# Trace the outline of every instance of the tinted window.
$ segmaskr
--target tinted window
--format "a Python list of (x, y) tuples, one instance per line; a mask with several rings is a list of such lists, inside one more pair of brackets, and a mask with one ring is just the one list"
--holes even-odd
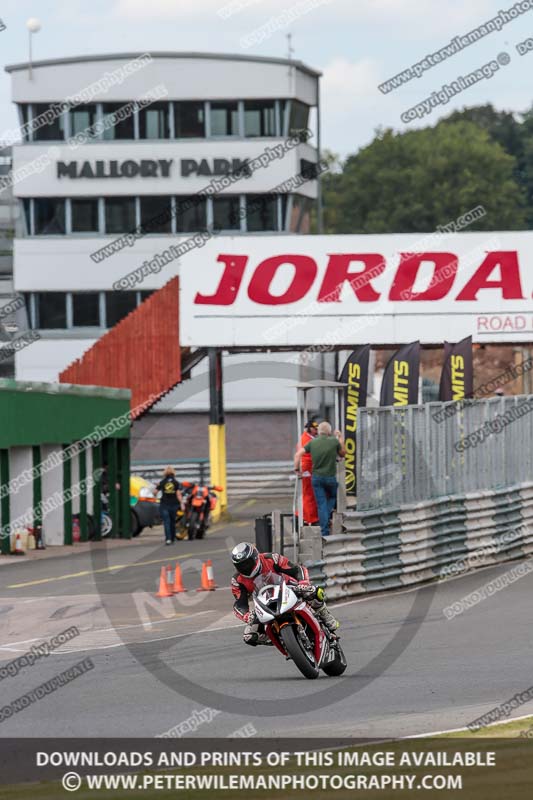
[(66, 294), (61, 292), (43, 292), (36, 295), (37, 303), (38, 327), (42, 329), (57, 329), (66, 328)]
[(213, 102), (211, 105), (211, 113), (210, 117), (211, 127), (211, 136), (229, 136), (238, 134), (238, 104), (235, 102), (231, 103), (225, 102)]
[(80, 105), (70, 110), (69, 114), (70, 120), (70, 135), (74, 136), (79, 133), (86, 132), (96, 123), (96, 105)]
[(141, 224), (144, 230), (149, 233), (171, 232), (171, 201), (169, 197), (162, 196), (145, 196), (141, 198)]
[(289, 126), (289, 135), (293, 135), (303, 130), (307, 129), (309, 117), (309, 107), (299, 101), (293, 100), (291, 104), (291, 108)]
[(169, 138), (169, 107), (167, 103), (152, 103), (150, 106), (139, 111), (139, 134), (141, 139), (164, 139)]
[[(126, 103), (103, 103), (104, 124), (105, 126), (103, 138), (107, 140), (120, 139), (134, 139), (134, 121), (133, 113), (128, 113), (128, 110), (132, 108)], [(120, 114), (115, 113), (122, 109)], [(128, 106), (128, 109), (123, 107)]]
[(206, 198), (200, 198), (194, 195), (190, 197), (181, 196), (176, 198), (176, 228), (177, 232), (191, 232), (204, 230), (207, 224), (206, 213)]
[(134, 230), (136, 226), (135, 199), (130, 197), (111, 197), (105, 199), (105, 217), (106, 233), (125, 233)]
[(106, 292), (106, 322), (107, 328), (111, 328), (129, 313), (136, 308), (136, 291), (118, 291), (116, 292)]
[(37, 120), (41, 115), (50, 110), (49, 104), (33, 104), (33, 139), (38, 141), (55, 140), (60, 140), (65, 138), (64, 120), (63, 115), (56, 109), (52, 109), (52, 113), (54, 117), (53, 121), (48, 122), (43, 119)]
[(73, 293), (72, 297), (73, 317), (72, 323), (74, 327), (97, 327), (100, 325), (99, 308), (99, 293), (95, 292), (88, 293)]
[(276, 135), (275, 108), (274, 100), (265, 102), (259, 101), (246, 101), (244, 105), (244, 114), (245, 136), (251, 137), (259, 136), (264, 137)]
[(84, 198), (80, 199), (75, 199), (71, 200), (72, 232), (98, 232), (98, 200), (95, 198)]
[(213, 225), (215, 230), (240, 230), (240, 217), (239, 213), (240, 207), (238, 197), (213, 198)]
[(251, 232), (264, 231), (274, 231), (278, 229), (277, 218), (277, 198), (254, 195), (248, 195), (246, 199), (247, 219), (247, 230)]
[(200, 138), (205, 137), (205, 115), (203, 102), (182, 102), (174, 104), (174, 116), (175, 134), (176, 138), (189, 138), (196, 137)]
[(65, 203), (64, 199), (54, 198), (39, 198), (34, 200), (34, 208), (35, 234), (65, 234)]

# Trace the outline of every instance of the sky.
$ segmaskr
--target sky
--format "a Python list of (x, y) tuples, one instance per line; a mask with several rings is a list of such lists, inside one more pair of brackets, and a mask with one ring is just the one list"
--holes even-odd
[[(5, 27), (0, 33), (0, 66), (27, 61), (28, 47), (27, 18), (38, 17), (43, 28), (33, 37), (35, 60), (107, 52), (164, 50), (203, 51), (285, 57), (288, 50), (287, 33), (292, 34), (293, 57), (324, 73), (321, 82), (323, 146), (344, 158), (371, 142), (378, 128), (391, 128), (400, 131), (434, 124), (453, 110), (491, 102), (497, 109), (521, 112), (530, 108), (533, 101), (533, 0), (519, 0), (524, 7), (515, 19), (491, 24), (495, 30), (468, 47), (426, 69), (417, 77), (387, 93), (378, 90), (378, 85), (493, 18), (501, 11), (515, 7), (513, 0), (327, 0), (134, 0), (1, 0), (0, 18)], [(448, 102), (419, 108), (414, 120), (402, 121), (401, 116), (453, 81), (491, 63), (484, 73), (490, 76), (449, 98), (441, 91), (440, 98)], [(18, 124), (10, 96), (10, 76), (0, 71), (0, 131)], [(530, 37), (532, 49), (520, 56), (516, 46)]]

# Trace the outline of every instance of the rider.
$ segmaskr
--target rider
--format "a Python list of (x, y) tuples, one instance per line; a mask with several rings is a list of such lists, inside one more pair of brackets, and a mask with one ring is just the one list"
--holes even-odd
[(291, 588), (308, 603), (331, 633), (335, 632), (340, 625), (327, 608), (324, 601), (325, 595), (324, 590), (311, 584), (309, 580), (308, 570), (304, 566), (292, 563), (288, 558), (277, 553), (260, 553), (253, 544), (244, 542), (235, 546), (231, 555), (232, 561), (237, 571), (231, 582), (232, 592), (235, 598), (233, 609), (236, 616), (246, 624), (243, 637), (244, 642), (253, 646), (260, 644), (268, 645), (273, 644), (264, 631), (264, 626), (256, 621), (255, 613), (249, 611), (249, 599), (253, 592), (267, 585), (280, 583), (285, 580), (292, 584)]

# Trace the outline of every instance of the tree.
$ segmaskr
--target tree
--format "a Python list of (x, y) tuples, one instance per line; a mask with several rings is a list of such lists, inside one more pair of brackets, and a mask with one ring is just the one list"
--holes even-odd
[(464, 120), (454, 122), (442, 121), (435, 127), (395, 134), (391, 129), (379, 131), (371, 144), (346, 160), (342, 174), (328, 174), (324, 180), (325, 231), (334, 233), (430, 232), (453, 221), (475, 207), (482, 205), (488, 213), (470, 226), (468, 230), (512, 230), (525, 228), (525, 194), (515, 179), (516, 159), (509, 154), (476, 123)]

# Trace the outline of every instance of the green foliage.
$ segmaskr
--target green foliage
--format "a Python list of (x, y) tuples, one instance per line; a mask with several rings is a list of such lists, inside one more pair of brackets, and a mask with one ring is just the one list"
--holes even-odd
[(324, 231), (330, 233), (430, 232), (453, 221), (476, 206), (483, 206), (487, 214), (469, 226), (468, 230), (516, 230), (529, 228), (533, 217), (533, 112), (526, 114), (520, 123), (509, 112), (496, 112), (490, 105), (456, 112), (433, 127), (400, 133), (379, 129), (372, 143), (347, 159), (341, 172), (331, 172), (323, 177), (324, 215)]

